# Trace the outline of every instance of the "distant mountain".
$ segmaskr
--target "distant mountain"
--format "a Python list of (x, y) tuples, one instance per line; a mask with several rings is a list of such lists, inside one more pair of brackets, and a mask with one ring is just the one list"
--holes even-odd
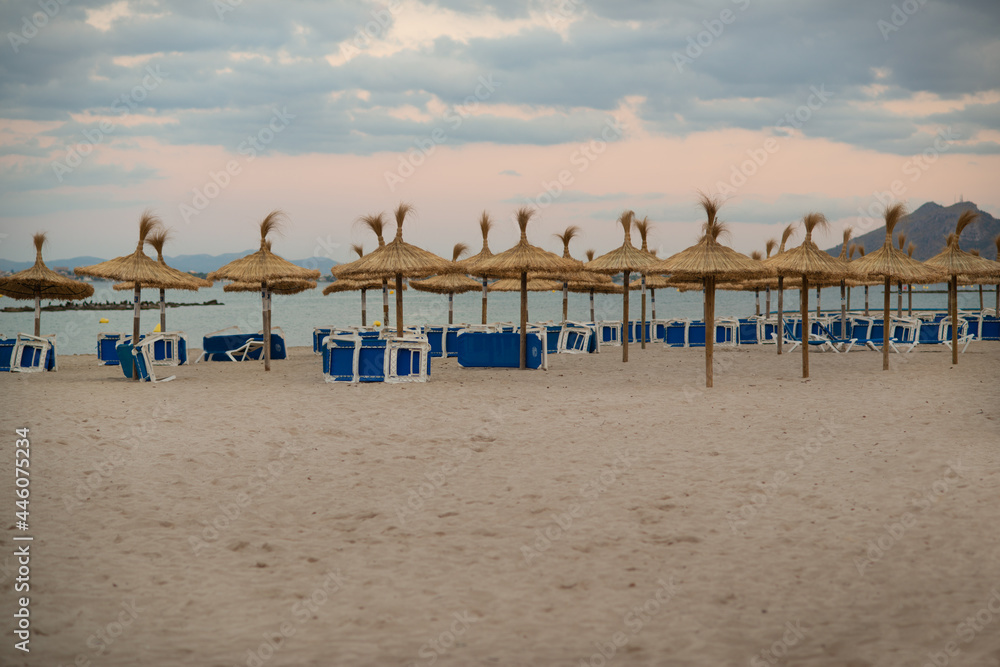
[[(197, 254), (193, 255), (165, 256), (167, 264), (181, 271), (207, 273), (215, 270), (233, 260), (254, 252), (254, 250), (248, 250), (240, 252), (217, 255)], [(84, 266), (99, 263), (106, 260), (101, 258), (89, 256), (83, 256), (66, 259), (46, 259), (44, 263), (51, 268), (58, 267), (67, 267), (71, 270), (79, 266)], [(320, 257), (290, 261), (296, 265), (319, 270), (322, 274), (329, 274), (330, 268), (339, 263), (327, 258)], [(10, 271), (15, 272), (31, 267), (34, 262), (33, 257), (31, 261), (16, 261), (4, 259), (0, 259), (0, 271)]]
[[(961, 213), (968, 209), (977, 210), (980, 215), (976, 222), (965, 229), (961, 235), (960, 246), (965, 251), (978, 250), (983, 257), (996, 260), (996, 247), (993, 241), (1000, 232), (1000, 222), (988, 213), (980, 210), (974, 203), (965, 201), (946, 207), (933, 202), (926, 203), (901, 220), (894, 231), (894, 245), (898, 246), (898, 233), (906, 233), (907, 245), (912, 241), (915, 245), (914, 258), (922, 262), (939, 253), (944, 248), (947, 235), (955, 231), (955, 225)], [(884, 224), (878, 228), (851, 240), (848, 245), (859, 242), (869, 254), (883, 245), (885, 238)], [(826, 251), (833, 255), (839, 255), (842, 243)]]

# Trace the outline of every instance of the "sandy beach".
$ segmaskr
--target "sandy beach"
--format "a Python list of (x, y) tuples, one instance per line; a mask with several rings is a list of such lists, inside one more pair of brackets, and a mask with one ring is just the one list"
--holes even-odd
[(716, 350), (715, 389), (705, 390), (703, 350), (632, 346), (628, 365), (615, 348), (601, 355), (552, 355), (549, 372), (460, 369), (454, 360), (434, 360), (432, 381), (422, 385), (328, 385), (311, 350), (296, 347), (266, 375), (260, 363), (205, 363), (158, 371), (178, 378), (161, 385), (129, 383), (117, 367), (99, 367), (94, 356), (61, 357), (58, 372), (32, 376), (2, 373), (4, 453), (0, 466), (5, 507), (0, 575), (8, 592), (16, 575), (13, 478), (15, 428), (31, 429), (30, 655), (14, 649), (14, 594), (3, 595), (3, 665), (575, 665), (925, 665), (1000, 665), (1000, 380), (1000, 344), (975, 341), (954, 368), (944, 347), (891, 356), (893, 370), (882, 373), (879, 353), (811, 354), (811, 380), (801, 380), (799, 353), (776, 356), (770, 345)]

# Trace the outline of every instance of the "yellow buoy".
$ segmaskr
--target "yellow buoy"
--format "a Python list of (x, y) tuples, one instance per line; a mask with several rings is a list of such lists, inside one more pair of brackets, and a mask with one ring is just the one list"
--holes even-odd
[(160, 324), (157, 324), (155, 328), (154, 327), (154, 332), (160, 332), (161, 330)]
[(372, 324), (376, 327), (382, 326), (380, 321), (376, 321)]
[(99, 323), (100, 323), (104, 324), (109, 323), (109, 320), (106, 318), (100, 318)]

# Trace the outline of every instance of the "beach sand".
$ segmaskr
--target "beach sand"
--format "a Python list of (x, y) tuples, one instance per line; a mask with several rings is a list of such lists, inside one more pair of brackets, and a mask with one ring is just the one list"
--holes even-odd
[[(632, 346), (628, 365), (615, 348), (598, 355), (552, 355), (549, 372), (460, 369), (454, 360), (435, 360), (429, 384), (352, 386), (323, 383), (319, 358), (302, 348), (264, 374), (261, 363), (205, 363), (158, 371), (178, 378), (162, 385), (133, 384), (92, 356), (62, 357), (58, 373), (0, 376), (4, 399), (0, 497), (8, 515), (3, 524), (0, 664), (9, 665), (844, 665), (924, 665), (935, 655), (956, 665), (1000, 665), (1000, 343), (975, 342), (954, 368), (944, 347), (893, 356), (887, 373), (875, 351), (811, 355), (811, 380), (802, 381), (799, 352), (778, 357), (770, 346), (718, 350), (714, 390), (705, 390), (703, 350)], [(14, 535), (31, 534), (31, 653), (14, 650)], [(13, 442), (16, 427), (31, 428), (30, 531), (14, 529)]]

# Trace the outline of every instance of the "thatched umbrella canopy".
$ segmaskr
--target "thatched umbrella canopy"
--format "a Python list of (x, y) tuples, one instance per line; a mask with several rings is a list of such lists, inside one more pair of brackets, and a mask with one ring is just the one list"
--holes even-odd
[[(379, 249), (385, 246), (384, 236), (385, 222), (383, 213), (365, 215), (358, 219), (357, 223), (362, 225), (376, 235)], [(381, 278), (377, 280), (382, 290), (383, 312), (383, 326), (389, 326), (389, 305), (388, 282), (387, 278)], [(331, 274), (336, 278), (340, 278), (345, 272), (349, 273), (358, 260), (332, 267)], [(363, 327), (366, 319), (366, 290), (362, 290)], [(358, 252), (359, 245), (352, 245), (352, 250)], [(363, 251), (358, 254), (359, 259), (364, 256)]]
[[(905, 253), (893, 247), (892, 234), (895, 227), (906, 214), (905, 204), (897, 203), (887, 207), (884, 214), (886, 230), (886, 236), (883, 246), (875, 251), (849, 263), (849, 268), (854, 277), (864, 280), (878, 278), (882, 279), (884, 290), (883, 327), (883, 370), (889, 370), (889, 348), (888, 343), (891, 328), (890, 319), (890, 306), (891, 284), (894, 279), (901, 279), (911, 283), (921, 283), (934, 282), (941, 279), (941, 273), (934, 269), (908, 257)], [(867, 311), (867, 290), (866, 292), (866, 313)]]
[(516, 276), (520, 278), (521, 305), (520, 320), (520, 369), (526, 369), (527, 331), (528, 306), (527, 299), (528, 272), (535, 272), (548, 274), (579, 270), (583, 266), (581, 262), (564, 258), (529, 243), (526, 234), (527, 225), (536, 211), (526, 206), (516, 210), (516, 218), (521, 234), (519, 242), (511, 248), (477, 264), (475, 271), (478, 275), (502, 278), (511, 278)]
[[(157, 251), (157, 262), (164, 266), (168, 271), (172, 273), (183, 283), (187, 283), (187, 286), (179, 288), (175, 287), (172, 289), (183, 289), (194, 291), (202, 287), (210, 287), (214, 283), (170, 267), (166, 263), (163, 256), (163, 248), (166, 242), (170, 237), (170, 231), (165, 229), (159, 229), (149, 234), (145, 242)], [(166, 331), (166, 323), (165, 312), (166, 308), (165, 295), (165, 288), (161, 285), (159, 291), (160, 331)], [(113, 289), (120, 291), (134, 290), (134, 283), (130, 280), (113, 285)], [(148, 288), (157, 286), (147, 284)]]
[[(410, 285), (416, 290), (448, 295), (449, 313), (448, 325), (453, 324), (453, 295), (480, 290), (480, 284), (463, 273), (449, 273), (437, 275), (427, 279), (410, 281)], [(463, 243), (457, 243), (453, 248), (453, 263), (457, 263), (461, 255), (468, 251), (468, 246)], [(462, 271), (456, 267), (455, 271)]]
[[(584, 271), (576, 274), (577, 278), (568, 282), (567, 287), (568, 291), (576, 293), (589, 293), (590, 307), (590, 320), (595, 322), (595, 293), (610, 294), (620, 294), (621, 288), (613, 281), (612, 276), (591, 272), (586, 269), (587, 264), (584, 264)], [(595, 254), (594, 249), (588, 249), (585, 254), (588, 263), (594, 260)]]
[(483, 210), (478, 224), (481, 232), (483, 241), (481, 251), (475, 255), (460, 261), (458, 263), (467, 274), (481, 277), (482, 293), (482, 324), (487, 324), (487, 300), (488, 284), (487, 277), (479, 274), (476, 270), (480, 263), (493, 257), (494, 255), (488, 245), (488, 236), (494, 224), (491, 218), (487, 212)]
[(706, 348), (706, 387), (713, 387), (713, 357), (715, 337), (715, 287), (718, 280), (738, 281), (764, 277), (772, 272), (765, 265), (719, 243), (717, 239), (727, 231), (723, 223), (717, 220), (717, 214), (722, 203), (720, 199), (701, 194), (700, 203), (706, 214), (707, 220), (703, 228), (704, 234), (698, 243), (666, 259), (647, 267), (646, 273), (670, 274), (673, 280), (689, 280), (702, 279), (705, 291)]
[[(323, 289), (323, 296), (342, 292), (361, 291), (361, 303), (362, 327), (367, 326), (367, 317), (366, 294), (369, 289), (377, 289), (385, 287), (386, 281), (373, 279), (359, 280), (344, 278), (340, 278)], [(362, 244), (352, 244), (351, 249), (360, 258), (364, 256), (364, 250)], [(335, 270), (350, 265), (345, 264), (332, 267), (331, 271), (336, 277), (337, 273)], [(388, 310), (387, 293), (384, 293), (383, 308)], [(378, 233), (381, 242), (381, 226)]]
[[(778, 291), (777, 309), (778, 329), (783, 331), (783, 292), (786, 286), (786, 280), (784, 276), (779, 275), (775, 278), (771, 277), (764, 279), (764, 283)], [(770, 267), (775, 258), (784, 253), (787, 242), (795, 231), (796, 227), (796, 222), (787, 224), (782, 233), (776, 254), (767, 256), (764, 261), (765, 266)], [(783, 346), (782, 344), (783, 336), (779, 335), (776, 342), (777, 354), (781, 356)]]
[[(133, 282), (134, 317), (132, 342), (137, 343), (139, 339), (140, 321), (140, 302), (141, 286), (147, 285), (172, 289), (184, 289), (189, 283), (185, 280), (181, 280), (164, 265), (148, 257), (143, 251), (146, 238), (161, 225), (160, 219), (147, 210), (142, 213), (139, 225), (139, 241), (133, 253), (91, 266), (78, 267), (73, 271), (78, 275), (87, 275), (110, 280), (129, 281)], [(133, 366), (133, 379), (138, 380), (138, 370)]]
[[(562, 286), (561, 282), (538, 276), (529, 274), (526, 287), (527, 291), (543, 292), (550, 292), (559, 290)], [(519, 278), (503, 278), (495, 281), (489, 285), (488, 289), (492, 292), (519, 292), (521, 289), (521, 282)]]
[(35, 308), (34, 335), (40, 337), (40, 299), (78, 300), (93, 296), (94, 290), (92, 285), (60, 275), (46, 266), (42, 257), (42, 248), (48, 236), (44, 233), (37, 233), (32, 236), (36, 251), (36, 257), (34, 266), (0, 279), (0, 295), (19, 300), (34, 300)]
[(631, 241), (631, 229), (633, 225), (635, 215), (633, 211), (625, 210), (619, 217), (617, 222), (623, 226), (624, 238), (622, 246), (593, 260), (586, 265), (587, 270), (608, 275), (624, 274), (621, 290), (623, 311), (622, 320), (622, 334), (623, 362), (628, 362), (629, 290), (629, 275), (633, 272), (645, 272), (648, 267), (657, 261), (655, 257), (648, 252), (635, 248)]
[[(544, 278), (555, 280), (561, 283), (563, 294), (563, 323), (568, 320), (568, 303), (569, 283), (574, 282), (587, 282), (592, 280), (594, 274), (582, 269), (582, 270), (562, 272), (544, 276)], [(573, 260), (569, 250), (569, 245), (572, 240), (579, 236), (581, 230), (578, 226), (570, 225), (561, 233), (552, 235), (563, 244), (563, 258)]]
[(774, 258), (769, 265), (781, 276), (801, 276), (800, 294), (802, 323), (802, 378), (809, 378), (809, 347), (808, 296), (809, 282), (814, 279), (818, 282), (838, 281), (850, 275), (846, 259), (835, 258), (820, 249), (812, 240), (812, 234), (815, 229), (825, 229), (828, 221), (821, 213), (807, 213), (803, 219), (805, 238), (801, 245)]
[(285, 215), (280, 211), (276, 210), (269, 213), (260, 223), (260, 231), (261, 237), (259, 250), (229, 263), (208, 275), (208, 280), (229, 280), (233, 282), (257, 284), (261, 288), (265, 371), (270, 371), (270, 343), (271, 321), (270, 295), (272, 283), (284, 280), (316, 280), (321, 276), (320, 272), (295, 265), (272, 252), (267, 237), (270, 233), (279, 231), (281, 218)]
[(340, 272), (344, 277), (395, 279), (396, 299), (396, 320), (397, 336), (403, 337), (403, 314), (402, 283), (404, 277), (417, 278), (455, 272), (453, 264), (435, 254), (403, 241), (403, 224), (406, 217), (414, 208), (408, 204), (400, 203), (394, 212), (397, 228), (394, 240), (354, 262), (351, 267)]
[[(287, 279), (285, 280), (279, 280), (268, 283), (268, 287), (269, 293), (284, 295), (288, 295), (297, 294), (317, 287), (317, 282), (298, 279)], [(224, 286), (224, 292), (259, 292), (262, 288), (261, 283), (243, 282), (233, 282)]]
[(1000, 270), (995, 262), (975, 256), (960, 249), (960, 236), (963, 230), (978, 219), (978, 211), (967, 210), (962, 212), (957, 222), (954, 238), (941, 253), (925, 261), (925, 265), (949, 277), (949, 303), (952, 325), (952, 364), (957, 364), (958, 359), (957, 330), (957, 288), (958, 276), (962, 275), (974, 279), (1000, 278)]

